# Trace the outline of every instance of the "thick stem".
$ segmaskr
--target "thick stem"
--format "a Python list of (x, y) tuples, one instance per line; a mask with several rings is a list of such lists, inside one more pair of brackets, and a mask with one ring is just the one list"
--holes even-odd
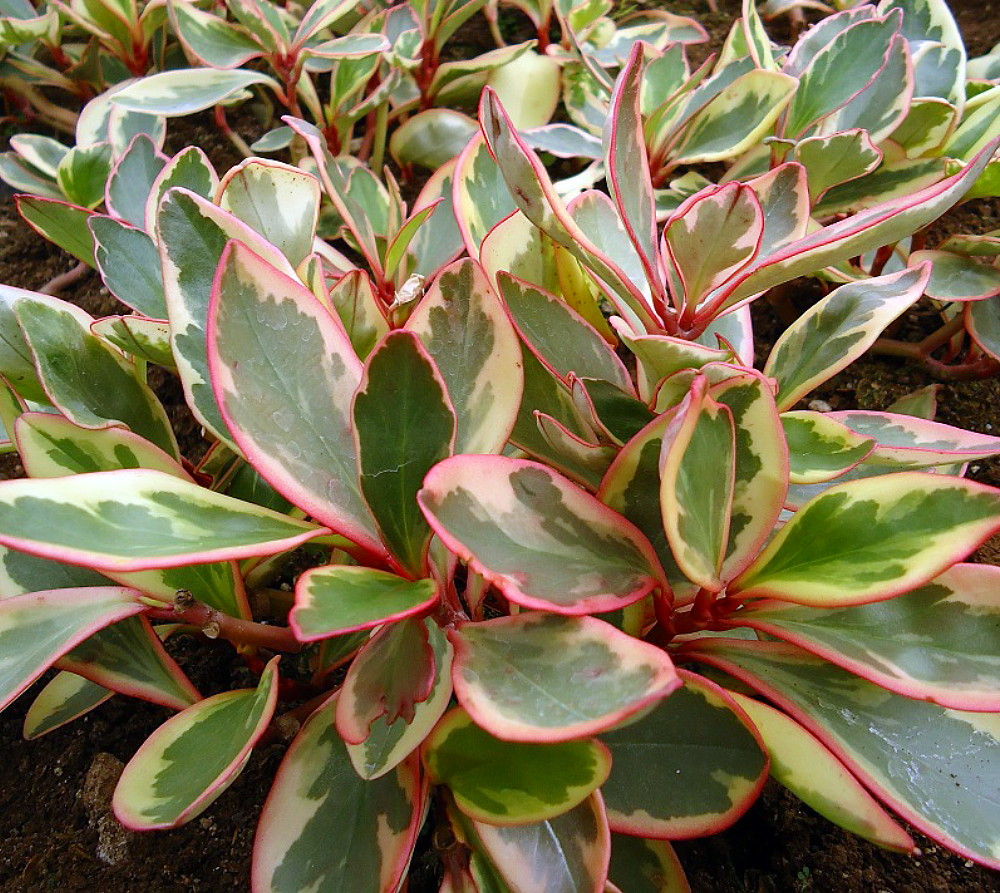
[(894, 356), (898, 356), (922, 361), (929, 359), (932, 352), (945, 344), (964, 329), (964, 316), (960, 313), (919, 342), (907, 342), (886, 338), (878, 338), (873, 345), (873, 350), (878, 353)]
[(147, 615), (152, 619), (180, 622), (196, 627), (208, 638), (221, 638), (238, 645), (261, 647), (274, 651), (298, 653), (304, 646), (290, 629), (234, 618), (198, 601), (186, 590), (180, 590), (175, 597), (173, 609), (151, 609)]

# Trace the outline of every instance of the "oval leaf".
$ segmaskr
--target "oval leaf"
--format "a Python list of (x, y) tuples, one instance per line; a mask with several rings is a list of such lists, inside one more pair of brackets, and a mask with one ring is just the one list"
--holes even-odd
[(498, 737), (513, 741), (564, 741), (607, 729), (669, 694), (681, 684), (666, 652), (623, 633), (597, 618), (530, 613), (478, 623), (465, 623), (449, 635), (457, 651), (453, 673), (457, 698), (479, 725)]

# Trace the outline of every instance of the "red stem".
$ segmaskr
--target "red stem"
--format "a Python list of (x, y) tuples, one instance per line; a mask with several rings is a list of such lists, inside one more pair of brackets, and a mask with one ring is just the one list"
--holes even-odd
[(289, 628), (273, 626), (232, 617), (196, 600), (185, 590), (180, 590), (175, 597), (173, 609), (150, 609), (146, 614), (152, 619), (183, 623), (197, 627), (209, 638), (222, 638), (237, 645), (262, 647), (276, 652), (298, 653), (304, 646)]

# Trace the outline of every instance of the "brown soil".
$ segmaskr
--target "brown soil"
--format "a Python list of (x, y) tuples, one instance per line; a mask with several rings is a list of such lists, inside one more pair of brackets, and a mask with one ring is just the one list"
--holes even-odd
[[(108, 803), (118, 772), (146, 737), (170, 714), (164, 709), (118, 696), (81, 719), (34, 742), (22, 741), (21, 726), (31, 691), (0, 718), (0, 892), (110, 893), (212, 891), (248, 891), (250, 854), (255, 825), (285, 745), (275, 743), (257, 749), (239, 780), (197, 820), (175, 831), (136, 835), (121, 830), (110, 815)], [(913, 858), (888, 853), (835, 827), (773, 783), (735, 827), (713, 838), (676, 844), (695, 893), (985, 893), (1000, 891), (1000, 876), (952, 854), (916, 834), (923, 855)], [(835, 407), (884, 408), (899, 396), (934, 381), (922, 368), (897, 359), (865, 358), (828, 382), (820, 395)], [(0, 207), (0, 282), (34, 290), (74, 265), (73, 260), (22, 226), (5, 195)], [(1000, 382), (995, 380), (943, 384), (939, 399), (939, 419), (974, 430), (1000, 432)], [(170, 647), (203, 694), (251, 684), (251, 677), (226, 644), (196, 647), (182, 639)], [(1000, 20), (989, 3), (955, 0), (952, 4), (972, 55), (984, 52), (1000, 39)], [(206, 120), (171, 127), (172, 151), (186, 144), (202, 145), (223, 171), (239, 158)], [(164, 375), (154, 383), (168, 407), (190, 457), (204, 449), (176, 384)], [(677, 12), (697, 15), (720, 43), (740, 5), (736, 0), (725, 0), (718, 15), (707, 14), (702, 0), (658, 4)], [(1000, 204), (993, 201), (951, 213), (948, 229), (970, 232), (1000, 227)], [(119, 310), (92, 272), (65, 295), (98, 316)], [(782, 328), (773, 307), (763, 303), (754, 311), (758, 332), (765, 344)], [(415, 868), (411, 890), (433, 890), (434, 859)], [(1000, 461), (977, 463), (970, 476), (1000, 486)], [(253, 119), (237, 116), (235, 124), (246, 138), (255, 137)], [(805, 283), (793, 301), (801, 309), (816, 297)], [(15, 458), (7, 457), (0, 468), (6, 478), (22, 473)], [(981, 560), (1000, 561), (1000, 547), (991, 542), (979, 555)]]

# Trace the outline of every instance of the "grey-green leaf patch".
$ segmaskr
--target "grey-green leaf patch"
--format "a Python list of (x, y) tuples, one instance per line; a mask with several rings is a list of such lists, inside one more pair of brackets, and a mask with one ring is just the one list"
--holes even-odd
[(610, 770), (608, 751), (594, 739), (562, 743), (525, 743), (500, 740), (477, 726), (464, 710), (456, 707), (440, 721), (427, 741), (424, 758), (429, 773), (435, 781), (448, 787), (460, 809), (471, 818), (492, 824), (517, 825), (554, 818), (580, 803), (605, 781)]
[[(424, 800), (417, 761), (414, 757), (380, 778), (367, 781), (358, 776), (332, 722), (337, 700), (330, 699), (311, 716), (289, 748), (264, 807), (255, 840), (252, 871), (254, 889), (263, 893), (300, 893), (304, 890), (328, 893), (350, 890), (356, 893), (381, 893), (397, 889), (409, 860), (423, 814)], [(350, 828), (354, 833), (330, 835), (330, 828)]]
[(271, 720), (277, 702), (278, 660), (275, 656), (264, 670), (256, 689), (227, 691), (198, 702), (165, 722), (142, 745), (127, 765), (117, 785), (113, 799), (114, 814), (127, 827), (146, 830), (175, 827), (194, 818), (218, 798), (242, 771), (251, 750)]
[(663, 578), (651, 545), (629, 521), (542, 465), (498, 456), (456, 456), (437, 465), (427, 476), (419, 501), (436, 531), (446, 545), (520, 605), (571, 614), (614, 609), (640, 599)]
[(117, 299), (142, 315), (154, 319), (166, 319), (167, 315), (160, 258), (153, 240), (141, 229), (131, 227), (113, 218), (95, 215), (88, 222), (95, 241), (95, 256), (98, 269), (107, 288)]
[[(450, 635), (457, 652), (453, 672), (456, 696), (479, 725), (502, 739), (539, 742), (563, 741), (605, 730), (668, 695), (681, 684), (669, 659), (663, 651), (630, 636), (595, 618), (526, 613), (474, 624), (465, 623)], [(550, 660), (553, 653), (561, 655), (558, 663)]]
[(637, 721), (601, 735), (601, 740), (610, 748), (614, 762), (611, 775), (602, 789), (613, 831), (650, 837), (685, 838), (716, 833), (734, 822), (756, 798), (767, 777), (768, 760), (755, 731), (722, 688), (690, 672), (680, 671), (684, 685)]

